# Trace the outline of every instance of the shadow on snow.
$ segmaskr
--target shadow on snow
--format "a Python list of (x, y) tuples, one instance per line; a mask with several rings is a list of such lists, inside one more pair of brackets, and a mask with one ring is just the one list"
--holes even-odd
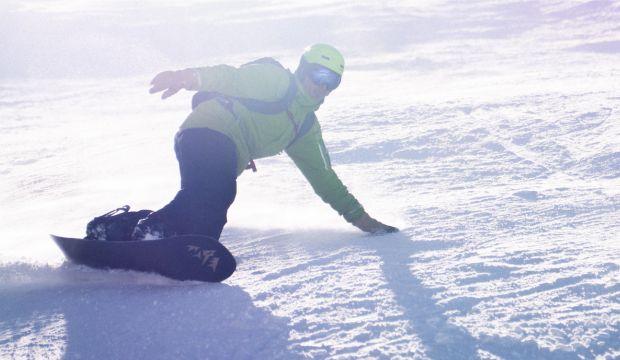
[(507, 359), (578, 359), (577, 354), (561, 351), (553, 351), (539, 348), (535, 342), (521, 342), (514, 338), (488, 337), (481, 339), (474, 338), (466, 329), (450, 323), (448, 316), (444, 315), (444, 310), (433, 297), (436, 291), (425, 287), (410, 269), (411, 258), (414, 254), (426, 251), (439, 250), (451, 247), (458, 246), (458, 243), (447, 241), (422, 241), (412, 240), (405, 232), (376, 238), (370, 237), (365, 240), (365, 246), (373, 248), (382, 259), (384, 275), (389, 287), (394, 293), (398, 303), (402, 308), (406, 317), (426, 348), (426, 354), (433, 359), (470, 359), (479, 358), (479, 349)]
[(248, 294), (240, 288), (223, 284), (207, 284), (195, 282), (178, 282), (153, 275), (122, 271), (103, 271), (87, 269), (70, 265), (56, 269), (47, 267), (34, 269), (19, 264), (0, 268), (0, 275), (14, 274), (13, 280), (1, 285), (0, 317), (0, 355), (11, 357), (29, 356), (33, 354), (60, 355), (67, 359), (121, 359), (222, 358), (235, 359), (258, 358), (296, 358), (287, 349), (289, 319), (275, 316), (265, 309), (257, 308)]

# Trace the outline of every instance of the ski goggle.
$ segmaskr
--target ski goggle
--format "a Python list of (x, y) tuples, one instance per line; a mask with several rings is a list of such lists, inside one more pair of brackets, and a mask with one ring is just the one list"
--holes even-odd
[(329, 69), (322, 66), (318, 66), (314, 68), (309, 72), (310, 79), (316, 84), (320, 86), (324, 85), (330, 91), (331, 91), (338, 87), (341, 81), (341, 76), (333, 71)]

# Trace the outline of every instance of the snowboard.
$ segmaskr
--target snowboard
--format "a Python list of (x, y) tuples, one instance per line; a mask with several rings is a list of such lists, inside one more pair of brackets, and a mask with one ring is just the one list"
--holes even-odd
[(230, 252), (221, 243), (210, 237), (194, 235), (183, 235), (157, 240), (129, 241), (103, 241), (75, 238), (70, 238), (50, 235), (63, 252), (67, 259), (75, 263), (101, 269), (122, 269), (157, 273), (170, 278), (180, 280), (195, 280), (209, 282), (220, 282), (230, 277), (236, 268), (236, 261)]

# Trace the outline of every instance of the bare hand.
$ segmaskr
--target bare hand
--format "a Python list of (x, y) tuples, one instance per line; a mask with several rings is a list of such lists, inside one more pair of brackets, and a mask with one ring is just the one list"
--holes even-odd
[(353, 225), (359, 228), (360, 230), (377, 235), (398, 232), (399, 229), (382, 223), (369, 216), (368, 214), (364, 213), (361, 218), (353, 222)]

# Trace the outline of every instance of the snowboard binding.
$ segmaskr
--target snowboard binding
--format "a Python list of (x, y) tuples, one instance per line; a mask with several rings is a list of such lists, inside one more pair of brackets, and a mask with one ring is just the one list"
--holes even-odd
[(108, 241), (128, 241), (132, 240), (132, 233), (140, 220), (145, 218), (154, 211), (149, 210), (129, 211), (131, 206), (125, 205), (100, 216), (96, 217), (87, 224), (85, 239), (89, 240)]

